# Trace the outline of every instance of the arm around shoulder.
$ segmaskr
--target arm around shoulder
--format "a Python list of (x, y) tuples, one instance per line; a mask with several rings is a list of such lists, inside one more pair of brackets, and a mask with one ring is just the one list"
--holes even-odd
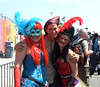
[(20, 52), (24, 50), (25, 46), (24, 48), (25, 44), (24, 46), (25, 42), (26, 41), (23, 41), (19, 42), (15, 45), (14, 50), (19, 51), (20, 51)]
[(79, 55), (74, 52), (70, 49), (68, 50), (68, 54), (66, 58), (67, 59), (71, 62), (76, 63), (79, 61)]
[(15, 59), (15, 67), (19, 67), (20, 68), (24, 59), (26, 54), (26, 50), (27, 48), (26, 43), (23, 43), (24, 48), (23, 51), (16, 50)]

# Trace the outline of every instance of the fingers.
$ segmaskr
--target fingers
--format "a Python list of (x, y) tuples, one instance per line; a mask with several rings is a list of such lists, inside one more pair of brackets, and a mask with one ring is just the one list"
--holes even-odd
[(77, 60), (75, 56), (73, 56), (69, 58), (70, 62), (75, 63), (77, 62)]
[(20, 42), (15, 45), (15, 50), (21, 52), (25, 49), (25, 44), (24, 46), (25, 42)]
[(72, 63), (77, 63), (78, 62), (76, 54), (75, 53), (69, 58)]
[(18, 51), (22, 52), (24, 49), (24, 47), (23, 46), (19, 46), (15, 49)]

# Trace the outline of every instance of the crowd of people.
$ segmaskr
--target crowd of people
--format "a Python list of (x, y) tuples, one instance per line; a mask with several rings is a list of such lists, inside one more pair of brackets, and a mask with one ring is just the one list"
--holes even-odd
[[(77, 85), (77, 87), (81, 87), (80, 80), (78, 79), (80, 79), (87, 85), (85, 86), (89, 86), (89, 80), (88, 82), (89, 77), (86, 72), (85, 67), (85, 66), (87, 63), (87, 59), (90, 58), (90, 67), (91, 65), (90, 71), (90, 75), (92, 75), (95, 67), (94, 66), (92, 63), (94, 53), (97, 54), (97, 50), (100, 48), (96, 49), (96, 50), (94, 49), (98, 47), (96, 46), (94, 46), (96, 43), (96, 41), (92, 40), (94, 41), (93, 45), (90, 42), (91, 40), (88, 39), (89, 33), (88, 35), (88, 30), (84, 28), (80, 28), (76, 36), (75, 33), (75, 27), (72, 26), (78, 19), (80, 27), (83, 23), (83, 21), (81, 17), (74, 17), (70, 19), (66, 22), (59, 28), (59, 25), (60, 17), (58, 16), (55, 17), (50, 19), (45, 23), (44, 28), (43, 28), (41, 24), (42, 20), (38, 18), (32, 18), (29, 20), (25, 19), (21, 19), (20, 14), (17, 12), (15, 15), (15, 20), (17, 29), (19, 33), (25, 36), (25, 39), (15, 45), (16, 55), (15, 62), (14, 75), (15, 87), (73, 87)], [(82, 53), (80, 53), (76, 52), (76, 48), (74, 47), (75, 48), (72, 47), (79, 43), (82, 48)], [(44, 29), (45, 33), (45, 35), (42, 34), (42, 29)], [(23, 70), (20, 69), (23, 63)], [(98, 39), (95, 40), (99, 40), (99, 37)], [(84, 53), (84, 57), (83, 55)]]
[(96, 70), (97, 67), (97, 72), (99, 76), (100, 74), (100, 35), (97, 33), (91, 34), (90, 32), (90, 49), (94, 50), (93, 51), (93, 53), (90, 57), (89, 66), (90, 64), (90, 76), (94, 75), (94, 73)]

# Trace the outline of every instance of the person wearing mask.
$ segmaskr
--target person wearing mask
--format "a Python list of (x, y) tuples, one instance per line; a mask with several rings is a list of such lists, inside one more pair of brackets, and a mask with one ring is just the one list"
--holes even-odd
[[(46, 77), (45, 66), (47, 66), (48, 60), (47, 52), (45, 48), (44, 41), (44, 37), (41, 32), (42, 32), (42, 26), (40, 22), (41, 21), (42, 21), (41, 19), (37, 18), (32, 18), (29, 20), (25, 19), (21, 19), (20, 16), (19, 12), (16, 12), (15, 15), (16, 27), (21, 33), (21, 34), (25, 36), (25, 39), (23, 44), (24, 48), (23, 51), (20, 51), (16, 50), (15, 61), (14, 73), (14, 77), (15, 87), (44, 87), (46, 84)], [(23, 63), (23, 69), (21, 74), (21, 67)]]
[(53, 64), (56, 69), (57, 72), (61, 79), (62, 85), (62, 87), (73, 87), (75, 84), (74, 83), (76, 80), (78, 73), (78, 63), (74, 63), (70, 62), (69, 57), (69, 56), (68, 52), (72, 51), (74, 55), (76, 55), (76, 56), (79, 60), (79, 55), (74, 52), (68, 47), (71, 45), (69, 45), (72, 40), (72, 39), (74, 35), (74, 31), (75, 31), (73, 26), (71, 25), (78, 20), (81, 26), (83, 22), (83, 20), (79, 17), (74, 17), (70, 19), (61, 27), (61, 28), (59, 32), (59, 33), (55, 39), (55, 43), (54, 48), (52, 52), (52, 60)]
[[(59, 22), (60, 18), (61, 17), (58, 16), (54, 17), (50, 19), (45, 23), (44, 28), (45, 33), (44, 37), (45, 43), (45, 47), (48, 53), (48, 63), (46, 67), (46, 77), (48, 84), (49, 82), (49, 87), (62, 87), (60, 80), (58, 77), (58, 74), (57, 76), (56, 71), (52, 64), (51, 55), (52, 51), (54, 47), (54, 40), (57, 36), (59, 29)], [(23, 51), (24, 47), (23, 43), (25, 42), (20, 42), (16, 45), (15, 46), (15, 50), (16, 50), (20, 51), (18, 52)], [(73, 58), (75, 62), (77, 60), (75, 54), (74, 56), (72, 52), (69, 52), (70, 56), (70, 58)]]

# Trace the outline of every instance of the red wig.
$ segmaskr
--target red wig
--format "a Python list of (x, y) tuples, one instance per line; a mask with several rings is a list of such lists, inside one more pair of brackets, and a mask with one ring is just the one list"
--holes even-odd
[[(44, 37), (42, 33), (41, 36), (39, 43), (39, 47), (38, 48), (35, 44), (34, 46), (34, 42), (28, 37), (27, 36), (25, 40), (27, 44), (31, 50), (31, 54), (33, 58), (33, 60), (35, 63), (35, 64), (39, 65), (39, 60), (41, 60), (40, 53), (38, 52), (42, 52), (44, 55), (45, 67), (47, 65), (48, 61), (48, 59), (47, 52), (45, 48)], [(41, 26), (40, 22), (36, 22), (36, 26), (35, 24), (34, 29), (41, 29), (42, 31), (42, 24)]]

